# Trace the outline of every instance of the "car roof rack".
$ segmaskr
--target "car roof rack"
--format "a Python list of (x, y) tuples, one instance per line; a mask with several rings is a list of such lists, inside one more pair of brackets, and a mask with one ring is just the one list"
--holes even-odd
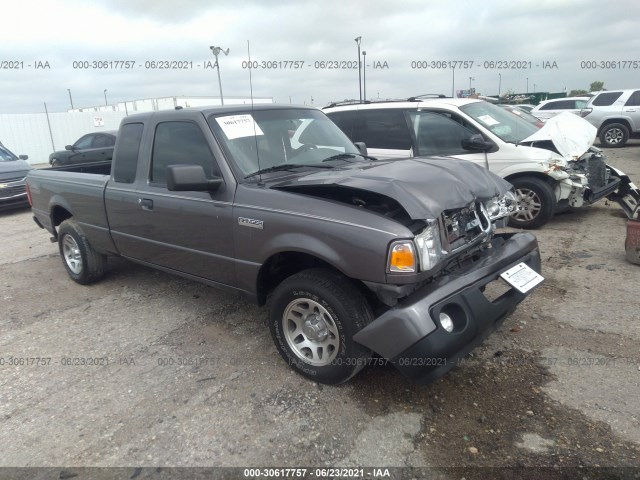
[(443, 94), (437, 94), (427, 93), (429, 94), (425, 94), (409, 97), (406, 101), (414, 102), (415, 101), (420, 101), (421, 99), (432, 98), (450, 98)]
[(364, 101), (356, 100), (343, 100), (345, 101), (337, 102), (333, 102), (326, 106), (321, 108), (332, 108), (338, 106), (348, 105), (359, 104), (369, 104), (373, 102), (369, 100), (362, 100)]
[(378, 100), (365, 100), (361, 101), (357, 100), (347, 100), (340, 102), (333, 102), (326, 106), (321, 108), (324, 109), (333, 108), (333, 107), (349, 105), (366, 104), (392, 103), (405, 102), (418, 102), (424, 99), (433, 99), (452, 98), (442, 94), (421, 94), (423, 95), (414, 96), (407, 98), (390, 99)]

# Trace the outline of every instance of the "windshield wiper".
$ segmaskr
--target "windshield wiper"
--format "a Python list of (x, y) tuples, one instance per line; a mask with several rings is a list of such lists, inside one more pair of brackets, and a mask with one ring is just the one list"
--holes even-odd
[(368, 156), (358, 153), (341, 153), (329, 157), (323, 160), (323, 162), (326, 162), (336, 160), (345, 160), (345, 161), (350, 158), (354, 158), (357, 156), (359, 156), (365, 159), (372, 160), (377, 160), (377, 158)]
[(250, 174), (244, 177), (244, 180), (261, 174), (274, 172), (279, 171), (291, 171), (294, 169), (305, 167), (318, 168), (331, 168), (333, 167), (323, 165), (305, 164), (289, 164), (286, 163), (264, 168)]

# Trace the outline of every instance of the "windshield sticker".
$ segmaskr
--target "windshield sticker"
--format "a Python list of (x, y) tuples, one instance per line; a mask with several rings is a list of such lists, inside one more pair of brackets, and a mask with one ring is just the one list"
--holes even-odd
[(217, 117), (216, 120), (229, 140), (257, 135), (265, 135), (250, 114), (243, 114), (241, 115), (236, 115), (221, 117)]
[(500, 123), (491, 116), (489, 115), (482, 115), (477, 118), (488, 126), (492, 126), (497, 125)]

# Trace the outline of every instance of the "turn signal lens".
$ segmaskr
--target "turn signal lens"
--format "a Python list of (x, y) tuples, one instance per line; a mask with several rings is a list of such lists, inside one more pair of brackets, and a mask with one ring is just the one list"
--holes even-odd
[(409, 241), (393, 243), (390, 250), (388, 271), (393, 272), (411, 273), (416, 271), (416, 261), (415, 250), (412, 242)]

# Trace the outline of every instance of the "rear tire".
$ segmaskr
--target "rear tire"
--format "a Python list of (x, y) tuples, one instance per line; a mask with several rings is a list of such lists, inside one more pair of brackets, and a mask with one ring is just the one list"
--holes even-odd
[(328, 269), (310, 269), (298, 273), (284, 280), (275, 290), (269, 300), (269, 327), (276, 347), (283, 358), (295, 371), (315, 381), (326, 384), (337, 384), (346, 382), (366, 366), (371, 355), (370, 351), (352, 339), (355, 334), (373, 320), (370, 306), (360, 291), (345, 277), (339, 273)]
[(95, 251), (91, 246), (79, 225), (73, 219), (69, 219), (62, 222), (58, 229), (58, 241), (60, 254), (65, 268), (71, 279), (80, 284), (84, 285), (96, 282), (103, 277), (106, 271), (106, 256)]
[(515, 228), (534, 229), (541, 227), (553, 218), (557, 203), (553, 189), (548, 183), (541, 179), (533, 177), (520, 177), (510, 180), (514, 187), (517, 204), (520, 209), (509, 217), (508, 225)]
[(624, 146), (629, 138), (629, 129), (624, 124), (618, 123), (612, 123), (602, 127), (600, 134), (600, 142), (603, 147), (616, 148)]

